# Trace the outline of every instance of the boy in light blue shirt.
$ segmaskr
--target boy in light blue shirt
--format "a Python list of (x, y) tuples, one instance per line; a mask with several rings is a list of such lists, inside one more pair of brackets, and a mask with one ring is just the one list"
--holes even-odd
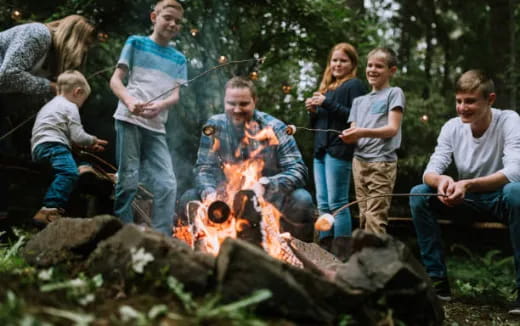
[[(126, 223), (134, 222), (132, 204), (140, 182), (153, 193), (152, 227), (171, 237), (172, 231), (177, 187), (170, 154), (167, 146), (165, 125), (169, 110), (179, 101), (179, 86), (187, 80), (187, 65), (185, 56), (168, 43), (180, 32), (183, 7), (176, 0), (160, 0), (150, 15), (154, 28), (151, 36), (132, 36), (127, 39), (123, 49), (116, 69), (110, 81), (111, 90), (120, 99), (115, 113), (116, 145), (116, 159), (118, 166), (118, 176), (115, 192), (114, 213)], [(124, 79), (128, 77), (128, 84), (124, 85)], [(160, 94), (165, 94), (157, 99)]]

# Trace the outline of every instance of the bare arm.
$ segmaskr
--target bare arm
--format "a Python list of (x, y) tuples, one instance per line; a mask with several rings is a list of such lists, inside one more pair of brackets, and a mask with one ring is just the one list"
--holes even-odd
[(110, 87), (115, 95), (116, 95), (129, 110), (131, 112), (135, 114), (140, 114), (142, 111), (142, 103), (128, 93), (126, 86), (123, 83), (124, 78), (128, 75), (128, 69), (124, 66), (118, 66), (114, 72), (110, 80)]

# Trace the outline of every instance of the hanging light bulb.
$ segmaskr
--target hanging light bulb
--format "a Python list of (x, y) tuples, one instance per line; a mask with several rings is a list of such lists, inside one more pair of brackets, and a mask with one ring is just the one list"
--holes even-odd
[(288, 94), (291, 92), (292, 88), (293, 87), (288, 84), (284, 84), (283, 83), (282, 88), (283, 93)]
[(226, 56), (220, 56), (218, 59), (218, 63), (221, 64), (225, 64), (228, 60)]
[(199, 31), (197, 28), (192, 28), (190, 31), (191, 35), (194, 37), (196, 37), (198, 35)]
[(100, 31), (97, 35), (98, 40), (101, 42), (105, 42), (107, 41), (109, 37), (108, 33), (101, 32)]
[(258, 72), (254, 71), (253, 71), (249, 74), (249, 78), (252, 80), (258, 80), (259, 76)]
[(429, 118), (428, 115), (425, 114), (421, 116), (420, 119), (423, 123), (424, 123), (428, 122)]
[(11, 18), (15, 21), (19, 21), (22, 17), (22, 14), (20, 10), (16, 9), (14, 9), (11, 14)]

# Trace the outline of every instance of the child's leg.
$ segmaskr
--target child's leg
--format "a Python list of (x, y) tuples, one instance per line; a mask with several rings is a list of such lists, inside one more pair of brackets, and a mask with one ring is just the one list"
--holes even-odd
[(68, 201), (71, 193), (79, 176), (76, 163), (68, 147), (63, 144), (57, 143), (44, 143), (37, 146), (34, 151), (34, 157), (36, 161), (47, 161), (51, 163), (54, 176), (54, 178), (45, 195), (43, 202), (43, 206), (50, 208), (64, 208)]
[[(352, 162), (336, 158), (326, 153), (325, 158), (325, 165), (327, 182), (328, 202), (329, 200), (328, 206), (331, 212), (333, 212), (347, 204), (349, 197), (350, 180), (351, 176)], [(335, 215), (334, 229), (334, 237), (345, 236), (350, 236), (352, 232), (352, 222), (349, 208), (345, 208)]]
[(147, 130), (143, 130), (143, 145), (144, 151), (142, 157), (142, 172), (143, 176), (142, 180), (147, 180), (145, 185), (153, 194), (153, 202), (152, 225), (154, 229), (171, 237), (175, 214), (176, 195), (177, 187), (176, 178), (173, 169), (171, 156), (166, 141), (165, 135)]
[(356, 200), (361, 201), (358, 203), (359, 215), (359, 226), (361, 229), (365, 229), (366, 221), (367, 202), (363, 200), (368, 196), (368, 190), (366, 187), (367, 181), (367, 175), (370, 173), (367, 169), (367, 164), (369, 163), (354, 158), (352, 163), (352, 167), (354, 183), (356, 196)]
[(115, 122), (116, 136), (116, 160), (118, 165), (117, 178), (117, 182), (115, 188), (114, 213), (117, 216), (125, 223), (132, 223), (134, 220), (133, 216), (132, 203), (137, 192), (139, 181), (139, 172), (141, 157), (141, 145), (142, 141), (141, 128), (135, 125), (116, 120)]
[[(397, 167), (397, 162), (373, 162), (368, 164), (370, 165), (370, 173), (367, 179), (368, 195), (371, 196), (389, 194), (393, 193), (393, 188), (395, 183)], [(386, 229), (388, 217), (388, 213), (391, 201), (391, 197), (381, 197), (368, 200), (366, 203), (366, 225), (365, 230), (375, 233), (386, 233)]]

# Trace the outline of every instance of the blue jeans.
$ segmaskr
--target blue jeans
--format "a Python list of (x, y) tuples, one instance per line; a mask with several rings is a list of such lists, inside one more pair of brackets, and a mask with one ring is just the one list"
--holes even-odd
[[(439, 216), (457, 217), (455, 222), (462, 220), (470, 221), (484, 217), (491, 217), (509, 225), (510, 238), (514, 254), (517, 287), (520, 288), (520, 182), (513, 182), (505, 185), (498, 191), (482, 193), (467, 193), (465, 198), (473, 200), (454, 207), (448, 207), (444, 205), (435, 197), (410, 197), (410, 207), (418, 239), (422, 260), (429, 275), (435, 277), (447, 277), (447, 272), (442, 248), (440, 227), (436, 221)], [(417, 194), (437, 192), (426, 184), (414, 186), (410, 192)]]
[(166, 141), (165, 134), (157, 133), (123, 121), (115, 120), (116, 138), (116, 159), (118, 166), (118, 176), (115, 189), (114, 212), (124, 223), (132, 223), (134, 219), (132, 205), (140, 183), (153, 194), (152, 228), (171, 237), (175, 213), (175, 205), (177, 185), (170, 154)]
[(69, 148), (64, 144), (56, 142), (48, 142), (37, 145), (33, 152), (33, 159), (37, 162), (48, 162), (51, 164), (54, 178), (44, 197), (43, 206), (51, 208), (64, 208), (68, 201), (71, 193), (79, 177), (77, 165)]
[[(350, 182), (352, 167), (352, 162), (336, 158), (326, 153), (323, 158), (314, 158), (313, 166), (317, 204), (320, 214), (331, 213), (337, 209), (348, 203)], [(332, 235), (335, 237), (342, 236), (350, 236), (352, 232), (352, 222), (349, 208), (344, 209), (335, 216), (335, 221), (332, 229), (325, 232), (320, 232), (320, 239)]]

